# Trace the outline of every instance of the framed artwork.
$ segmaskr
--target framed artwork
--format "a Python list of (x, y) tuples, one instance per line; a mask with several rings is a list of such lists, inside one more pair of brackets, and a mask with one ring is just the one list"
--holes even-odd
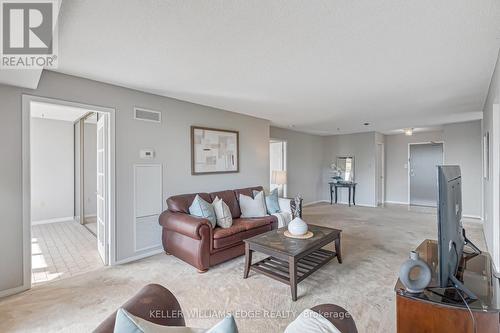
[(490, 143), (489, 132), (486, 132), (483, 137), (483, 178), (487, 180), (489, 179), (489, 145)]
[(191, 127), (191, 163), (192, 175), (212, 174), (223, 173), (235, 173), (239, 172), (239, 132), (235, 131), (192, 126)]

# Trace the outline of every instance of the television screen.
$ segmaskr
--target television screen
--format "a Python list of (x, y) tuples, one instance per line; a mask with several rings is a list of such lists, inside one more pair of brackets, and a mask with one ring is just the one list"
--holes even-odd
[(465, 240), (463, 235), (462, 216), (461, 176), (460, 166), (438, 166), (438, 239), (439, 269), (439, 281), (442, 288), (448, 287), (451, 283), (450, 279), (457, 274), (458, 266), (462, 257)]

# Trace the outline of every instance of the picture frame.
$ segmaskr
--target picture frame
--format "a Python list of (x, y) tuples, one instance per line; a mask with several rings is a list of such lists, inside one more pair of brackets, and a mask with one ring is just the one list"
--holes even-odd
[(191, 126), (191, 175), (198, 175), (234, 173), (239, 173), (239, 133), (238, 131), (196, 126)]

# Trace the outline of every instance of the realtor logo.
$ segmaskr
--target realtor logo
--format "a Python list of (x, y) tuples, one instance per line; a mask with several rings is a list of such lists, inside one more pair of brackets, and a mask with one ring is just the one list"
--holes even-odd
[(1, 68), (24, 69), (49, 67), (52, 68), (56, 67), (57, 32), (55, 23), (57, 18), (58, 6), (57, 0), (45, 0), (41, 1), (37, 0), (26, 1), (12, 0), (0, 0), (2, 24), (0, 28), (2, 29), (1, 34), (2, 39), (1, 46)]

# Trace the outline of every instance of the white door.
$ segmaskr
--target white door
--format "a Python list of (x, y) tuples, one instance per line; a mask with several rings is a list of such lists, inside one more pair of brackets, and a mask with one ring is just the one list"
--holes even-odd
[(97, 198), (97, 235), (98, 251), (104, 263), (107, 264), (108, 253), (107, 252), (108, 247), (107, 244), (107, 228), (109, 216), (108, 213), (107, 201), (108, 185), (108, 158), (107, 160), (108, 152), (108, 118), (107, 114), (99, 114), (99, 118), (97, 124), (97, 192), (96, 190)]
[(436, 207), (437, 203), (438, 181), (437, 180), (437, 166), (443, 164), (443, 143), (430, 144), (420, 144), (410, 145), (410, 168), (409, 172), (410, 186), (410, 204), (414, 205)]

